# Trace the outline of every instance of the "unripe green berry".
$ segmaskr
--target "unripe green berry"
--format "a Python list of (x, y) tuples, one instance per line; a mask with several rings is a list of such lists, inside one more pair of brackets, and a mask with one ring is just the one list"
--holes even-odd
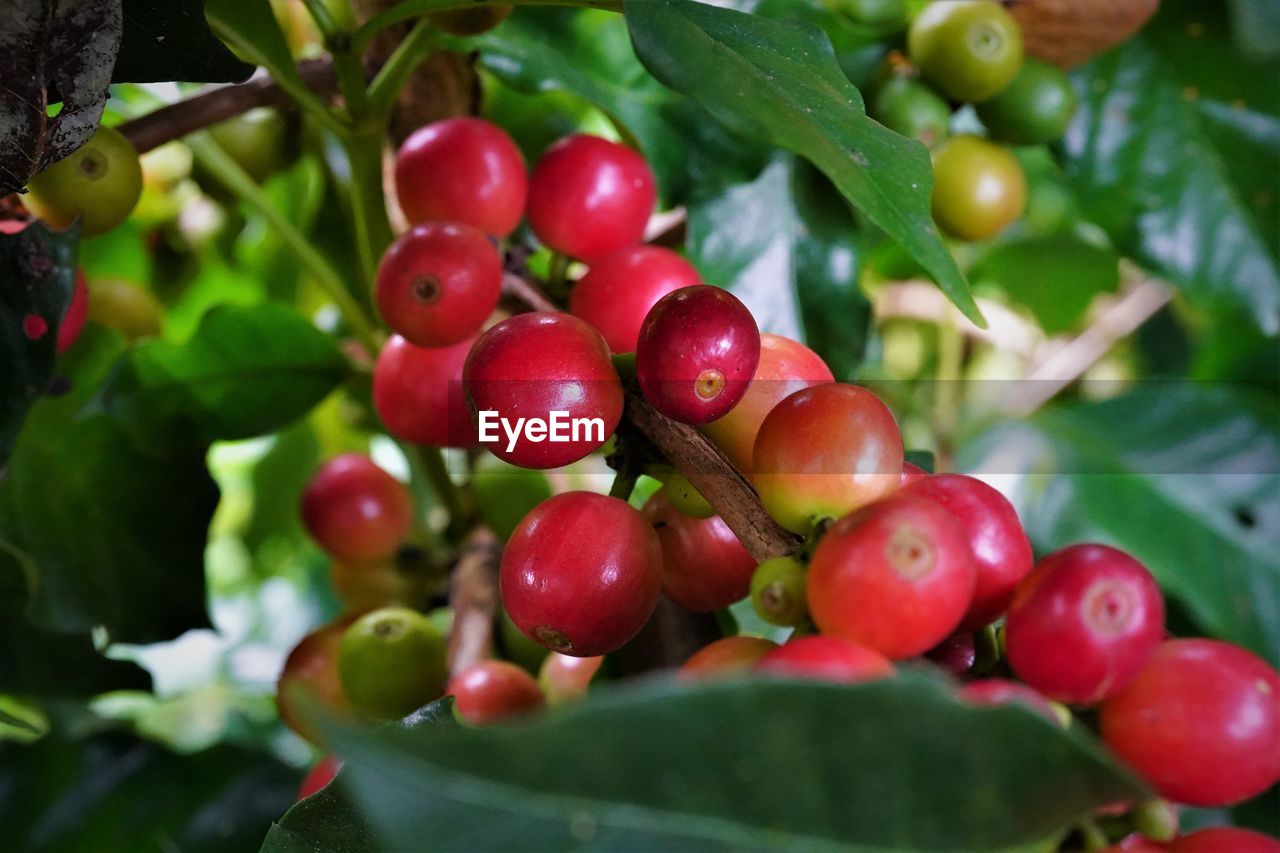
[(354, 707), (375, 717), (387, 719), (400, 718), (441, 695), (446, 681), (445, 640), (428, 616), (411, 609), (400, 607), (387, 607), (366, 614), (351, 625), (344, 633), (339, 644), (338, 667), (343, 689)]
[(760, 617), (771, 624), (790, 627), (799, 626), (807, 620), (808, 612), (806, 601), (806, 569), (802, 562), (792, 557), (777, 557), (761, 563), (757, 568), (751, 580), (751, 598), (753, 606)]
[(665, 495), (670, 502), (681, 514), (695, 518), (709, 518), (716, 515), (716, 511), (683, 474), (676, 471), (664, 477), (664, 483)]

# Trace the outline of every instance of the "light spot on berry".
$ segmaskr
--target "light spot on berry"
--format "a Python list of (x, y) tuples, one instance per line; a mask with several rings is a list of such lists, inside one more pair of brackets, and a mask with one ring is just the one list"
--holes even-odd
[(932, 572), (936, 564), (936, 552), (932, 541), (924, 531), (908, 525), (904, 525), (895, 530), (886, 544), (885, 553), (887, 561), (897, 574), (909, 581), (917, 580)]
[(48, 323), (44, 318), (36, 314), (27, 314), (23, 320), (23, 333), (30, 340), (39, 340), (48, 332)]
[(726, 382), (724, 374), (717, 369), (708, 369), (699, 374), (695, 382), (695, 393), (700, 399), (708, 401), (715, 399), (723, 392)]
[(1137, 607), (1134, 592), (1129, 586), (1112, 581), (1103, 581), (1093, 585), (1084, 598), (1082, 604), (1084, 622), (1093, 630), (1104, 635), (1112, 635), (1120, 633), (1126, 629), (1134, 618)]

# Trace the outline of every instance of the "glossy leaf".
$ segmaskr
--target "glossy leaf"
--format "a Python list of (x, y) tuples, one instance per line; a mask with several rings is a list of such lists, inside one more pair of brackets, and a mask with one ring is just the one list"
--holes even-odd
[(123, 33), (119, 56), (112, 73), (112, 82), (155, 82), (176, 81), (203, 82), (236, 82), (247, 79), (254, 67), (238, 59), (211, 32), (204, 13), (204, 0), (123, 0)]
[(687, 0), (632, 0), (624, 7), (633, 42), (640, 60), (663, 83), (694, 98), (735, 133), (794, 151), (814, 163), (862, 214), (906, 248), (929, 271), (949, 298), (972, 320), (983, 322), (962, 273), (942, 242), (930, 214), (932, 172), (925, 146), (903, 139), (867, 117), (862, 97), (837, 65), (829, 40), (819, 29), (801, 22), (768, 20)]
[[(519, 727), (448, 731), (439, 728), (339, 734), (336, 747), (346, 762), (339, 781), (369, 821), (383, 848), (412, 848), (426, 838), (442, 849), (680, 849), (684, 850), (831, 849), (1002, 849), (1054, 840), (1074, 818), (1103, 803), (1141, 795), (1141, 790), (1085, 733), (1066, 733), (1021, 708), (978, 709), (961, 704), (937, 681), (921, 674), (904, 674), (895, 680), (849, 687), (810, 683), (738, 682), (692, 688), (660, 683), (593, 696), (586, 704)], [(289, 815), (264, 850), (328, 849), (329, 833), (313, 813), (304, 828)], [(288, 844), (271, 843), (287, 832)]]

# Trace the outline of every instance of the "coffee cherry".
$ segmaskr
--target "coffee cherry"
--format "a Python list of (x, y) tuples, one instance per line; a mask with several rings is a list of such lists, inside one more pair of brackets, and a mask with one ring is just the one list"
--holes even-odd
[(529, 185), (528, 214), (529, 223), (539, 240), (554, 250), (586, 262), (593, 262), (616, 250), (640, 241), (655, 204), (656, 192), (653, 174), (642, 155), (628, 148), (595, 136), (578, 134), (564, 138), (547, 149), (533, 171)]
[(793, 639), (761, 657), (754, 668), (757, 673), (851, 684), (892, 676), (894, 668), (890, 661), (871, 649), (846, 639), (834, 636), (806, 636)]
[(961, 631), (948, 637), (936, 646), (925, 653), (924, 657), (955, 677), (963, 677), (971, 671), (977, 661), (977, 651), (973, 633), (966, 631)]
[(114, 329), (130, 341), (156, 336), (160, 333), (164, 311), (160, 303), (147, 287), (115, 279), (95, 280), (88, 293), (88, 317), (95, 323)]
[(905, 77), (893, 77), (880, 88), (871, 102), (869, 112), (875, 120), (896, 133), (919, 140), (929, 147), (935, 146), (946, 138), (952, 113), (950, 105), (925, 84)]
[(663, 482), (662, 492), (673, 507), (682, 514), (694, 518), (709, 518), (716, 515), (716, 511), (683, 474), (675, 471), (660, 477)]
[(71, 301), (59, 327), (56, 342), (56, 352), (60, 354), (69, 349), (79, 337), (83, 330), (88, 315), (88, 291), (84, 275), (82, 270), (77, 269), (75, 277), (73, 293)]
[(929, 3), (914, 20), (908, 32), (908, 51), (912, 62), (929, 81), (955, 101), (981, 102), (997, 94), (1015, 79), (1023, 60), (1022, 38), (1017, 22), (998, 4), (977, 0), (953, 0), (953, 2)]
[(654, 494), (644, 506), (643, 512), (657, 534), (662, 549), (662, 590), (664, 595), (683, 609), (702, 612), (721, 609), (745, 597), (748, 593), (756, 561), (719, 516), (702, 519), (686, 516), (672, 506), (663, 489)]
[(1163, 848), (1169, 853), (1280, 853), (1280, 840), (1256, 831), (1235, 827), (1214, 827), (1197, 830), (1174, 840)]
[(636, 354), (637, 377), (646, 398), (658, 411), (680, 422), (704, 425), (726, 414), (744, 397), (760, 359), (760, 332), (749, 310), (736, 297), (721, 288), (699, 285), (680, 289), (658, 300), (643, 322)]
[(100, 126), (89, 141), (66, 157), (49, 166), (29, 181), (23, 203), (33, 214), (57, 228), (66, 228), (79, 217), (82, 237), (100, 235), (124, 223), (134, 208), (142, 191), (142, 172), (138, 154), (128, 139), (115, 129)]
[(1054, 703), (1038, 692), (1028, 686), (1009, 680), (997, 678), (989, 678), (971, 682), (959, 688), (958, 695), (971, 704), (983, 706), (994, 706), (1012, 704), (1020, 705), (1038, 714), (1057, 726), (1062, 726), (1063, 722)]
[(894, 492), (899, 487), (903, 462), (902, 440), (891, 412), (873, 393), (855, 385), (823, 384), (797, 391), (777, 404), (761, 424), (754, 447), (753, 478), (767, 511), (785, 528), (805, 535), (820, 520), (838, 517)]
[(742, 676), (750, 672), (764, 655), (778, 647), (776, 643), (763, 638), (748, 636), (735, 636), (719, 639), (705, 646), (688, 659), (678, 670), (676, 677), (680, 682), (700, 682)]
[(962, 629), (977, 630), (994, 621), (1006, 608), (1018, 583), (1033, 569), (1033, 558), (1031, 545), (1012, 505), (994, 488), (975, 478), (957, 474), (943, 474), (923, 478), (903, 491), (933, 500), (950, 512), (960, 523), (968, 537), (977, 574), (974, 598), (961, 625)]
[(1015, 590), (1006, 622), (1007, 657), (1012, 670), (1025, 682), (1051, 698), (1073, 704), (1092, 704), (1116, 693), (1137, 675), (1164, 635), (1164, 606), (1157, 583), (1139, 562), (1123, 552), (1103, 545), (1084, 544), (1067, 547), (1045, 557)]
[(356, 454), (346, 454), (330, 460), (316, 474), (303, 492), (301, 503), (302, 519), (309, 533), (324, 550), (338, 559), (359, 562), (371, 562), (392, 557), (412, 527), (412, 503), (408, 492), (400, 482), (377, 466), (367, 457)]
[(1138, 832), (1129, 834), (1110, 846), (1102, 849), (1101, 853), (1167, 853), (1167, 847), (1150, 839)]
[(528, 186), (523, 155), (509, 136), (500, 127), (478, 118), (456, 117), (438, 121), (418, 129), (403, 143), (396, 157), (395, 180), (400, 207), (411, 223), (451, 222), (468, 224), (496, 237), (508, 236), (519, 223), (524, 211)]
[(446, 694), (454, 697), (456, 715), (472, 725), (484, 726), (507, 721), (530, 714), (544, 707), (545, 700), (537, 681), (525, 670), (509, 662), (497, 660), (488, 660), (472, 665), (455, 676), (446, 687)]
[(307, 635), (289, 653), (277, 682), (276, 699), (278, 711), (282, 722), (302, 737), (316, 745), (323, 744), (322, 733), (313, 720), (315, 712), (340, 717), (349, 716), (353, 709), (341, 683), (338, 666), (338, 651), (341, 637), (355, 617), (346, 617), (325, 626)]
[(846, 637), (893, 659), (912, 657), (931, 649), (956, 629), (972, 598), (976, 573), (964, 531), (951, 515), (935, 502), (902, 493), (882, 500), (836, 521), (814, 551), (808, 576), (808, 605), (813, 621), (823, 633)]
[(514, 9), (511, 5), (491, 3), (480, 8), (447, 10), (431, 13), (427, 17), (437, 28), (448, 34), (461, 37), (477, 35), (493, 29), (509, 17)]
[(563, 412), (569, 420), (596, 419), (598, 423), (569, 434), (570, 441), (537, 440), (530, 436), (511, 442), (500, 426), (491, 426), (491, 440), (485, 442), (484, 423), (480, 423), (482, 440), (494, 456), (525, 468), (551, 468), (569, 464), (599, 449), (616, 428), (622, 416), (623, 390), (603, 338), (585, 322), (566, 313), (538, 312), (516, 315), (487, 330), (474, 345), (464, 367), (464, 384), (474, 410), (483, 418), (486, 411), (496, 413), (491, 424), (505, 420), (513, 430), (526, 418), (550, 419), (553, 412)]
[(420, 347), (445, 347), (475, 336), (496, 306), (500, 295), (503, 272), (502, 261), (493, 245), (483, 232), (471, 226), (441, 223), (427, 223), (415, 227), (394, 241), (383, 256), (377, 272), (376, 299), (381, 316), (392, 330)]
[(1261, 793), (1280, 780), (1280, 675), (1262, 659), (1232, 644), (1206, 639), (1171, 640), (1160, 645), (1137, 676), (1101, 705), (1101, 734), (1111, 750), (1149, 782), (1163, 797), (1189, 805), (1205, 807), (1231, 806)]
[(662, 584), (662, 550), (658, 537), (642, 515), (622, 500), (586, 492), (566, 492), (541, 503), (519, 524), (503, 553), (500, 580), (503, 603), (517, 626), (528, 636), (554, 651), (581, 657), (603, 655), (617, 650), (638, 633), (655, 609)]
[(374, 562), (353, 562), (335, 561), (330, 564), (329, 578), (332, 589), (347, 612), (357, 613), (392, 604), (414, 605), (423, 598), (424, 586), (421, 582), (425, 578), (415, 578), (410, 567), (401, 568), (398, 557)]
[(224, 152), (257, 183), (261, 183), (278, 171), (287, 159), (288, 126), (284, 116), (277, 110), (265, 108), (256, 108), (236, 117), (214, 124), (208, 128), (209, 134)]
[(788, 627), (800, 626), (809, 618), (806, 596), (806, 568), (802, 562), (792, 557), (783, 556), (764, 561), (755, 569), (750, 582), (751, 601), (756, 612), (762, 619), (771, 624)]
[(910, 462), (904, 462), (901, 477), (900, 486), (904, 487), (914, 482), (931, 476), (928, 471)]
[(616, 250), (594, 262), (586, 273), (574, 284), (570, 295), (569, 306), (571, 313), (587, 321), (600, 332), (614, 353), (624, 353), (636, 350), (641, 327), (647, 314), (654, 304), (667, 294), (684, 287), (701, 284), (700, 275), (690, 263), (674, 252), (658, 246), (636, 245)]
[(585, 697), (592, 680), (599, 671), (604, 661), (604, 656), (586, 657), (576, 657), (550, 652), (543, 661), (538, 676), (538, 683), (542, 690), (548, 706), (553, 707), (577, 701)]
[(934, 154), (933, 163), (935, 182), (932, 198), (932, 215), (941, 229), (959, 239), (973, 241), (994, 237), (1023, 214), (1027, 197), (1027, 180), (1019, 161), (1007, 148), (975, 136), (956, 136), (944, 143)]
[(1017, 145), (1032, 145), (1052, 142), (1062, 137), (1076, 108), (1076, 97), (1069, 81), (1063, 71), (1048, 63), (1028, 57), (1013, 82), (995, 97), (978, 105), (976, 112), (995, 140)]
[(425, 348), (414, 345), (396, 334), (386, 343), (375, 364), (373, 378), (373, 399), (375, 408), (387, 431), (401, 440), (425, 446), (469, 448), (478, 445), (478, 435), (470, 414), (462, 380), (463, 368), (474, 341), (470, 339), (443, 348)]
[(765, 333), (760, 335), (760, 358), (753, 377), (742, 399), (725, 415), (701, 427), (702, 431), (718, 446), (738, 469), (748, 474), (753, 472), (753, 448), (761, 425), (768, 414), (782, 400), (800, 389), (835, 381), (831, 371), (817, 354), (803, 344), (778, 335)]
[(308, 772), (300, 786), (297, 795), (298, 800), (304, 799), (326, 787), (336, 776), (342, 765), (341, 760), (331, 755), (326, 755), (316, 762)]
[(378, 718), (393, 719), (402, 717), (441, 695), (447, 675), (445, 656), (445, 640), (428, 618), (417, 611), (401, 607), (387, 607), (366, 614), (355, 621), (342, 636), (339, 646), (339, 672), (344, 690), (355, 708)]

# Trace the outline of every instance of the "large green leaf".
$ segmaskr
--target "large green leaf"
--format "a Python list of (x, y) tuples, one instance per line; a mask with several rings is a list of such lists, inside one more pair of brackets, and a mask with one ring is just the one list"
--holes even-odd
[[(1096, 806), (1141, 795), (1141, 789), (1082, 732), (1066, 732), (1021, 708), (977, 709), (960, 703), (932, 676), (904, 674), (893, 680), (850, 687), (810, 683), (740, 682), (693, 688), (661, 682), (594, 696), (583, 706), (551, 714), (529, 725), (494, 729), (390, 728), (374, 734), (340, 733), (335, 746), (347, 763), (340, 778), (386, 849), (411, 849), (428, 839), (441, 850), (675, 849), (690, 850), (952, 849), (993, 850), (1052, 841), (1074, 819)], [(310, 809), (301, 827), (291, 813), (263, 847), (266, 851), (327, 849), (333, 833)], [(362, 849), (344, 832), (342, 849)]]
[(1114, 251), (1085, 242), (1068, 233), (1019, 239), (998, 243), (985, 253), (970, 271), (970, 277), (976, 286), (995, 284), (1016, 303), (1027, 308), (1047, 334), (1061, 334), (1077, 326), (1094, 298), (1100, 293), (1114, 291), (1119, 283), (1119, 259)]
[(220, 306), (208, 312), (191, 340), (180, 346), (159, 339), (142, 345), (128, 355), (102, 392), (102, 407), (144, 439), (153, 443), (176, 437), (189, 444), (241, 439), (276, 431), (301, 416), (337, 386), (347, 374), (349, 365), (335, 342), (294, 311), (280, 305), (266, 304), (252, 307)]
[(969, 318), (983, 322), (962, 273), (945, 247), (930, 215), (932, 172), (925, 147), (891, 132), (866, 116), (862, 96), (837, 65), (829, 40), (818, 28), (802, 22), (770, 20), (686, 0), (629, 0), (624, 9), (639, 59), (662, 82), (693, 97), (735, 133), (795, 151), (818, 166), (857, 209), (915, 256), (949, 297)]
[(1203, 633), (1245, 645), (1275, 663), (1280, 661), (1280, 423), (1280, 412), (1274, 398), (1254, 397), (1222, 384), (1156, 381), (1103, 403), (1066, 405), (1048, 409), (1028, 420), (1003, 424), (966, 447), (959, 461), (962, 468), (982, 474), (1028, 476), (1021, 495), (1021, 514), (1039, 550), (1049, 550), (1082, 541), (1103, 541), (1130, 551), (1152, 571), (1166, 593), (1178, 599)]

